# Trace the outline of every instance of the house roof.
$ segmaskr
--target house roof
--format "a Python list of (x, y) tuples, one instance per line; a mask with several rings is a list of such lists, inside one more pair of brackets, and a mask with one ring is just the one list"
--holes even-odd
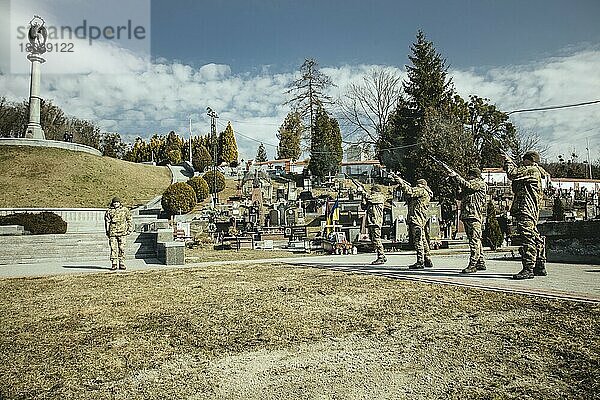
[(342, 161), (341, 164), (342, 166), (353, 165), (381, 165), (379, 160), (365, 160), (363, 161)]

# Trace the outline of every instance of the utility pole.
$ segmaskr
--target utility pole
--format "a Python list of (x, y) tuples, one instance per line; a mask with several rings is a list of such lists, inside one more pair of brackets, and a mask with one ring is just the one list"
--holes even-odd
[(189, 122), (189, 129), (190, 133), (189, 144), (189, 161), (190, 165), (194, 165), (192, 163), (192, 120), (190, 117)]
[(209, 107), (207, 107), (207, 114), (211, 119), (211, 137), (213, 148), (213, 187), (214, 191), (213, 196), (213, 203), (215, 207), (218, 202), (218, 194), (216, 188), (216, 177), (218, 158), (218, 152), (216, 126), (216, 120), (218, 117), (217, 113)]
[(590, 159), (589, 139), (590, 138), (586, 138), (586, 142), (587, 158), (588, 167), (589, 175), (589, 179), (593, 179), (592, 172), (592, 167)]

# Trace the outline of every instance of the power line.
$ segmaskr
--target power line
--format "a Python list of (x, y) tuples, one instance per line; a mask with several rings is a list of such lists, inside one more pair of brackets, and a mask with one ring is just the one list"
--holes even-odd
[(541, 111), (551, 110), (556, 109), (560, 109), (576, 107), (593, 104), (600, 103), (600, 100), (594, 100), (596, 101), (591, 101), (587, 102), (572, 104), (553, 106), (551, 106), (536, 108), (527, 109), (515, 110), (508, 112), (507, 115), (518, 113), (526, 112)]

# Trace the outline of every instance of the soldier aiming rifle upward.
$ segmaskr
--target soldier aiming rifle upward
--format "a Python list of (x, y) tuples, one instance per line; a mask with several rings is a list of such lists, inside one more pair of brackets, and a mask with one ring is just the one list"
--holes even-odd
[(505, 155), (505, 161), (504, 168), (511, 183), (514, 196), (511, 208), (511, 214), (514, 218), (517, 232), (521, 240), (521, 246), (519, 250), (522, 257), (522, 270), (512, 277), (514, 279), (530, 279), (536, 276), (546, 276), (545, 263), (546, 259), (545, 250), (545, 238), (538, 233), (537, 226), (539, 216), (540, 204), (543, 199), (542, 179), (549, 178), (549, 174), (539, 165), (539, 154), (534, 151), (527, 151), (522, 158), (522, 163), (519, 167), (511, 158)]
[(469, 242), (470, 254), (468, 266), (461, 271), (463, 273), (473, 273), (477, 271), (486, 269), (482, 248), (482, 227), (484, 220), (484, 215), (487, 189), (487, 185), (481, 177), (481, 169), (474, 167), (469, 169), (466, 180), (446, 164), (431, 156), (432, 159), (444, 167), (448, 173), (449, 177), (453, 178), (456, 183), (460, 188), (459, 198), (461, 199), (461, 203), (460, 218), (465, 228)]
[(371, 193), (367, 194), (363, 185), (355, 179), (351, 178), (352, 182), (356, 186), (358, 191), (362, 193), (361, 209), (366, 210), (366, 219), (369, 237), (376, 251), (377, 257), (371, 264), (374, 265), (379, 265), (385, 263), (387, 260), (385, 256), (383, 246), (381, 240), (381, 230), (383, 222), (383, 216), (384, 204), (386, 199), (379, 185), (374, 184), (371, 189)]
[(427, 184), (426, 179), (418, 179), (417, 184), (413, 187), (407, 182), (395, 173), (390, 173), (390, 177), (399, 184), (402, 190), (405, 195), (408, 208), (407, 221), (413, 240), (417, 258), (417, 262), (409, 267), (409, 269), (420, 269), (434, 267), (430, 257), (430, 251), (428, 242), (425, 233), (425, 227), (428, 220), (428, 209), (429, 203), (433, 194)]

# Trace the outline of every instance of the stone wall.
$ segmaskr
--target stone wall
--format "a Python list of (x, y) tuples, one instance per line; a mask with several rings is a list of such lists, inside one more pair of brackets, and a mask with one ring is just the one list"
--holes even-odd
[(48, 147), (65, 149), (75, 151), (83, 152), (99, 156), (103, 154), (98, 150), (89, 146), (76, 143), (40, 139), (20, 138), (0, 138), (0, 145), (21, 146)]
[(546, 244), (547, 258), (549, 262), (570, 262), (579, 263), (600, 264), (600, 220), (590, 220), (586, 221), (546, 222), (538, 225), (539, 232), (546, 237)]

